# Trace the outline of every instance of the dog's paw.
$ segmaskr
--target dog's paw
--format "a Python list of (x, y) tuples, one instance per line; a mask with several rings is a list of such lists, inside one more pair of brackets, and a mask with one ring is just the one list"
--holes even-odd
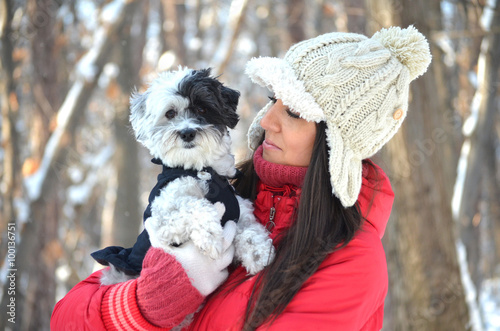
[(150, 217), (145, 221), (144, 226), (149, 235), (149, 239), (151, 243), (152, 247), (162, 248), (167, 252), (172, 244), (180, 244), (188, 240), (188, 234), (183, 231), (178, 231), (179, 229), (175, 227), (172, 223), (167, 220), (163, 219), (159, 219), (153, 216), (154, 217)]
[(219, 219), (215, 219), (212, 221), (205, 221), (204, 225), (200, 227), (198, 226), (194, 226), (190, 236), (195, 246), (204, 254), (208, 256), (213, 259), (217, 259), (221, 256), (223, 248), (223, 236), (222, 234), (223, 230), (221, 225)]
[(248, 227), (240, 230), (236, 236), (235, 241), (235, 254), (249, 274), (255, 274), (261, 271), (262, 269), (273, 261), (275, 254), (275, 249), (272, 243), (272, 239), (270, 239), (266, 230), (259, 224), (255, 223)]
[(191, 225), (191, 229), (190, 238), (196, 247), (206, 255), (214, 259), (219, 258), (222, 252), (223, 240), (223, 230), (221, 224), (221, 218), (225, 211), (225, 207), (223, 203), (218, 202), (213, 204), (207, 201), (199, 205), (193, 216), (193, 221)]
[(190, 226), (191, 218), (188, 212), (182, 206), (187, 206), (189, 202), (189, 197), (178, 197), (174, 202), (170, 199), (165, 199), (165, 196), (160, 195), (153, 201), (151, 211), (151, 217), (148, 218), (145, 223), (145, 227), (149, 234), (150, 238), (157, 238), (159, 243), (162, 247), (174, 244), (181, 244), (189, 239)]
[(200, 171), (197, 173), (197, 177), (201, 180), (205, 181), (209, 181), (212, 177), (210, 173), (206, 171)]
[(217, 240), (215, 236), (210, 236), (210, 238), (206, 237), (206, 239), (202, 239), (197, 234), (193, 234), (194, 237), (198, 237), (198, 239), (192, 241), (196, 241), (196, 242), (195, 246), (205, 255), (215, 260), (219, 259), (221, 257), (223, 245), (222, 244), (222, 240)]

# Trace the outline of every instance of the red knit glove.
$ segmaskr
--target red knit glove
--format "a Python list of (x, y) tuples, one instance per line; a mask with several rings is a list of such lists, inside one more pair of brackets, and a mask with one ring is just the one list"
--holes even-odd
[(162, 249), (153, 247), (148, 250), (143, 262), (143, 268), (140, 276), (137, 280), (137, 302), (142, 315), (152, 324), (162, 327), (173, 327), (181, 323), (187, 315), (195, 312), (204, 300), (204, 297), (192, 285), (181, 264), (171, 255), (165, 253)]

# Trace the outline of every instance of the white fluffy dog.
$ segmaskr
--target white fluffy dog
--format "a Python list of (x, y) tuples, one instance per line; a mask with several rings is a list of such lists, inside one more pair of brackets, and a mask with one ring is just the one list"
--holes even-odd
[[(274, 248), (265, 228), (255, 220), (252, 203), (234, 194), (234, 190), (228, 182), (226, 178), (234, 178), (237, 172), (234, 162), (234, 156), (230, 153), (231, 141), (228, 128), (234, 128), (238, 121), (236, 110), (240, 93), (227, 87), (210, 75), (210, 69), (197, 70), (181, 68), (176, 71), (161, 73), (143, 94), (135, 93), (131, 98), (131, 111), (130, 120), (136, 137), (163, 166), (163, 173), (170, 171), (177, 172), (166, 184), (150, 197), (150, 216), (144, 222), (152, 247), (166, 247), (183, 243), (192, 239), (195, 246), (205, 254), (215, 259), (222, 253), (222, 228), (221, 221), (233, 220), (237, 222), (237, 233), (234, 240), (235, 256), (250, 274), (255, 274), (264, 268), (274, 258)], [(219, 202), (220, 195), (225, 201)]]

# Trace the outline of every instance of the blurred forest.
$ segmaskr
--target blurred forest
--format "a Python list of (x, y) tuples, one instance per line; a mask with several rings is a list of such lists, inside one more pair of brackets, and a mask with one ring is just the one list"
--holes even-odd
[[(0, 0), (0, 104), (1, 110), (0, 199), (0, 330), (48, 330), (51, 313), (56, 301), (97, 267), (89, 253), (108, 245), (130, 246), (141, 229), (143, 211), (158, 171), (147, 151), (135, 141), (128, 123), (128, 100), (133, 89), (143, 90), (156, 73), (183, 65), (195, 68), (212, 67), (226, 85), (241, 91), (239, 110), (241, 120), (233, 134), (234, 151), (239, 159), (246, 156), (246, 130), (257, 111), (266, 103), (267, 91), (252, 84), (244, 74), (245, 63), (254, 56), (282, 56), (293, 43), (327, 32), (346, 31), (371, 35), (382, 27), (413, 25), (429, 38), (433, 60), (428, 72), (412, 84), (409, 116), (396, 136), (374, 159), (388, 173), (397, 197), (383, 242), (387, 257), (390, 284), (385, 309), (384, 330), (500, 330), (500, 121), (499, 116), (500, 8), (499, 0), (252, 0), (187, 0), (115, 1)], [(7, 304), (15, 297), (15, 324), (9, 321)], [(15, 269), (15, 296), (11, 295), (12, 279), (6, 277)], [(15, 235), (15, 248), (8, 245)]]

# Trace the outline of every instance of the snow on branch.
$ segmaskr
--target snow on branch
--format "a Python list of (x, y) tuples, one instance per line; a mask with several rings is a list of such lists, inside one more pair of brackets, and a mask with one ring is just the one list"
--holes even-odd
[(25, 178), (25, 185), (30, 201), (37, 201), (53, 177), (50, 171), (63, 154), (67, 143), (65, 137), (69, 136), (76, 125), (97, 83), (98, 77), (107, 61), (108, 57), (115, 42), (119, 38), (113, 38), (120, 30), (127, 12), (131, 7), (133, 0), (116, 0), (107, 4), (103, 9), (100, 16), (101, 24), (94, 33), (92, 46), (86, 54), (76, 65), (76, 78), (57, 114), (57, 126), (47, 143), (39, 169), (32, 176)]

